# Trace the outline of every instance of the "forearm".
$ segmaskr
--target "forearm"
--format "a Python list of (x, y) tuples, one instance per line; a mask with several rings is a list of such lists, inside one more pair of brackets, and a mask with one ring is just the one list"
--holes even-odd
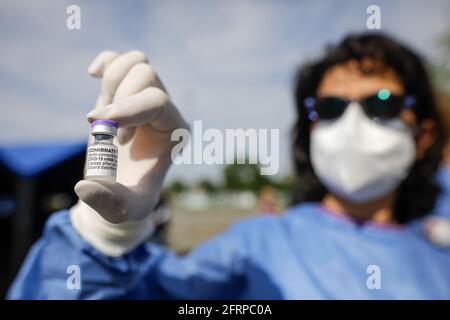
[[(88, 240), (83, 238), (74, 227), (68, 209), (54, 214), (48, 220), (42, 237), (33, 247), (27, 257), (8, 294), (8, 299), (150, 299), (173, 298), (184, 299), (203, 298), (207, 299), (228, 298), (238, 298), (245, 288), (244, 251), (244, 241), (240, 233), (243, 228), (233, 228), (205, 243), (186, 256), (179, 257), (165, 248), (149, 242), (138, 244), (129, 252), (116, 256), (110, 256), (99, 250)], [(109, 246), (121, 248), (119, 244), (111, 244), (112, 238), (103, 238), (100, 242), (107, 242)], [(123, 235), (124, 242), (128, 243), (128, 236)]]
[(8, 299), (120, 299), (133, 298), (148, 299), (161, 297), (161, 292), (156, 284), (152, 282), (153, 276), (146, 274), (156, 269), (151, 265), (158, 263), (158, 252), (162, 254), (161, 250), (157, 250), (153, 254), (141, 245), (127, 254), (117, 257), (110, 257), (93, 247), (89, 242), (82, 238), (74, 228), (70, 220), (69, 212), (65, 210), (54, 214), (48, 220), (42, 237), (33, 247), (29, 253), (8, 293)]

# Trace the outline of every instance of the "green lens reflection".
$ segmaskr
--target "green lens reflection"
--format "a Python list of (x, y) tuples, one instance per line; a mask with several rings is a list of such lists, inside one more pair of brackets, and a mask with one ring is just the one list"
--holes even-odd
[(386, 89), (381, 89), (378, 93), (378, 98), (381, 100), (387, 100), (390, 96), (390, 91)]

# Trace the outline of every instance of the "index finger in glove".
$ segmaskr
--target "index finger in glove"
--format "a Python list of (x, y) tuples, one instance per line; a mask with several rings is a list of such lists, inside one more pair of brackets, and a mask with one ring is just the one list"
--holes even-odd
[(166, 93), (155, 87), (150, 87), (135, 95), (129, 97), (100, 109), (95, 109), (87, 115), (89, 121), (96, 119), (108, 119), (115, 120), (119, 122), (120, 127), (138, 126), (149, 122), (157, 130), (166, 132), (179, 128), (187, 128), (187, 125), (179, 112), (170, 100)]
[(117, 89), (122, 81), (133, 66), (139, 63), (146, 62), (147, 58), (143, 52), (135, 50), (122, 55), (113, 60), (103, 73), (101, 95), (103, 96), (103, 100), (108, 103), (111, 103)]
[(94, 77), (98, 78), (102, 77), (105, 70), (111, 62), (115, 60), (119, 55), (116, 52), (112, 51), (106, 50), (97, 55), (96, 57), (91, 64), (88, 69), (88, 73)]

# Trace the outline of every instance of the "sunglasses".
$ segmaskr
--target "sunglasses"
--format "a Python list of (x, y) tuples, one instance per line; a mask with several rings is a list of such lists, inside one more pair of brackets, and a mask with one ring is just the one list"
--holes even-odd
[(415, 105), (416, 99), (413, 95), (394, 95), (385, 89), (381, 89), (378, 93), (361, 98), (357, 100), (351, 100), (335, 96), (327, 96), (318, 98), (312, 97), (305, 98), (303, 102), (307, 112), (308, 118), (312, 121), (316, 121), (321, 119), (326, 120), (333, 120), (339, 118), (345, 111), (348, 105), (352, 102), (356, 102), (361, 105), (366, 116), (373, 120), (378, 119), (383, 120), (387, 120), (395, 118), (405, 109), (411, 108)]

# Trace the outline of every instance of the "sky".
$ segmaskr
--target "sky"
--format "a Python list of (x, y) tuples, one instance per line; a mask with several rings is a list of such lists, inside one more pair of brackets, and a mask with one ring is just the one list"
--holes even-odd
[[(0, 144), (60, 141), (84, 141), (89, 131), (85, 115), (93, 108), (101, 83), (87, 74), (87, 68), (96, 54), (106, 49), (123, 53), (133, 49), (144, 51), (162, 79), (172, 99), (188, 121), (202, 120), (204, 128), (280, 129), (280, 176), (289, 173), (291, 169), (290, 138), (289, 133), (295, 117), (293, 94), (294, 77), (298, 66), (319, 56), (327, 44), (334, 43), (350, 32), (366, 31), (367, 7), (374, 3), (381, 8), (381, 30), (388, 32), (420, 52), (432, 61), (439, 55), (439, 39), (450, 27), (450, 2), (445, 0), (391, 1), (338, 0), (306, 1), (185, 0), (147, 1), (68, 1), (62, 0), (44, 1), (2, 0), (0, 4)], [(173, 166), (169, 174), (169, 180), (181, 178), (194, 181), (202, 178), (219, 179), (222, 166), (192, 165)], [(75, 4), (81, 8), (81, 30), (66, 29), (66, 7)]]

